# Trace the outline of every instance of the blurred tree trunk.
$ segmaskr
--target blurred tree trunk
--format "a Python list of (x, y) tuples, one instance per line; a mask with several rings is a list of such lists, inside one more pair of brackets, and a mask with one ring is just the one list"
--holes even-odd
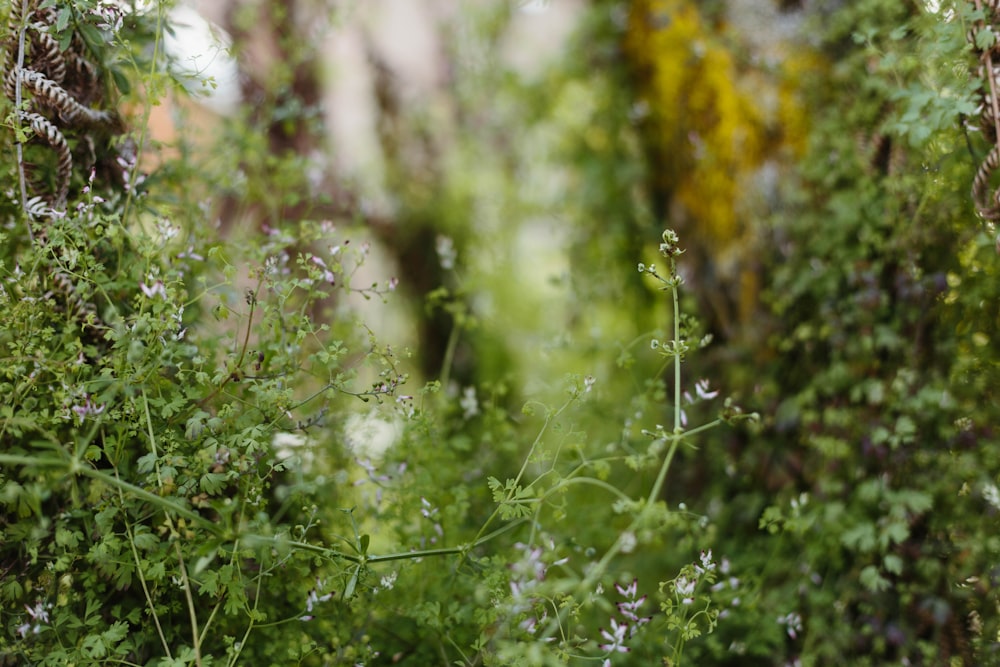
[[(239, 66), (242, 95), (251, 134), (266, 139), (262, 152), (253, 152), (242, 164), (248, 180), (249, 202), (230, 198), (225, 204), (222, 217), (227, 224), (244, 217), (250, 225), (265, 227), (278, 221), (302, 220), (314, 214), (315, 206), (308, 170), (323, 169), (326, 138), (322, 108), (323, 89), (317, 41), (320, 32), (309, 34), (305, 28), (324, 24), (326, 19), (315, 5), (307, 0), (262, 1), (248, 0), (228, 3), (223, 14), (226, 28), (232, 37)], [(283, 174), (278, 171), (294, 165), (302, 170), (300, 174)], [(274, 186), (290, 190), (275, 192)], [(328, 181), (324, 173), (319, 180)]]
[[(353, 190), (333, 165), (331, 139), (325, 119), (349, 109), (323, 109), (330, 90), (323, 78), (324, 39), (331, 39), (328, 15), (320, 3), (303, 0), (233, 0), (222, 13), (226, 29), (231, 33), (239, 63), (244, 104), (251, 110), (247, 118), (251, 134), (266, 138), (264, 146), (248, 152), (242, 166), (249, 182), (245, 192), (226, 200), (222, 213), (224, 224), (266, 228), (280, 222), (317, 218), (364, 223), (392, 256), (399, 274), (400, 286), (422, 305), (432, 291), (447, 283), (435, 248), (440, 234), (447, 233), (461, 258), (466, 219), (446, 233), (441, 223), (445, 207), (456, 205), (447, 196), (447, 179), (442, 162), (444, 138), (430, 135), (412, 116), (399, 92), (410, 83), (399, 76), (380, 54), (370, 36), (364, 38), (364, 66), (370, 70), (379, 149), (385, 166), (388, 206), (372, 207), (363, 203), (370, 194)], [(455, 303), (451, 307), (419, 312), (417, 357), (423, 377), (430, 379), (440, 376), (447, 356), (455, 366), (444, 372), (460, 383), (472, 383), (474, 376), (474, 356), (464, 340), (450, 357), (446, 353), (456, 322), (449, 310), (468, 308)], [(461, 217), (462, 211), (450, 211), (448, 217)], [(444, 47), (439, 43), (437, 57), (443, 57)], [(444, 87), (433, 94), (452, 94)], [(443, 61), (430, 65), (445, 70)]]

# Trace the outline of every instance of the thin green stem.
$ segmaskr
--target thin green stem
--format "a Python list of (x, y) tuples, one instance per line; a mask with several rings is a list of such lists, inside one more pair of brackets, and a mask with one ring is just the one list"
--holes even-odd
[(149, 408), (149, 405), (144, 386), (141, 390), (141, 395), (143, 402), (144, 413), (146, 418), (147, 432), (152, 455), (153, 453), (158, 488), (163, 489), (163, 483), (160, 469), (159, 458), (156, 442), (156, 438)]
[[(143, 119), (136, 144), (135, 161), (126, 177), (130, 186), (127, 191), (122, 211), (121, 220), (123, 227), (128, 225), (128, 218), (135, 196), (135, 176), (139, 169), (141, 159), (146, 147), (147, 138), (154, 101), (149, 98), (148, 88), (143, 111)], [(165, 8), (165, 3), (161, 0), (157, 5), (157, 15), (153, 49), (146, 81), (152, 84), (156, 79), (156, 71), (161, 53), (161, 38), (164, 30)]]
[(449, 336), (442, 364), (440, 381), (442, 387), (446, 389), (450, 380), (450, 376), (455, 352), (460, 335), (460, 327), (456, 322), (453, 326)]
[(57, 468), (69, 468), (70, 464), (67, 459), (29, 456), (0, 454), (0, 465), (16, 465)]
[(681, 356), (678, 347), (680, 343), (680, 318), (679, 297), (676, 283), (677, 277), (675, 263), (672, 257), (670, 261), (671, 271), (671, 285), (673, 312), (673, 340), (675, 348), (674, 360), (674, 433), (679, 432), (682, 428), (681, 397)]
[[(402, 552), (379, 555), (368, 554), (364, 555), (353, 555), (305, 542), (295, 541), (282, 541), (282, 544), (330, 558), (342, 559), (357, 564), (373, 564), (394, 561), (428, 557), (464, 554), (473, 549), (525, 523), (526, 519), (522, 518), (511, 522), (486, 535), (478, 536), (471, 542), (460, 546)], [(251, 535), (242, 535), (243, 542), (256, 543), (269, 543), (277, 541), (277, 538), (267, 538)]]
[(166, 498), (157, 495), (122, 480), (101, 470), (94, 469), (76, 459), (68, 459), (0, 454), (0, 465), (21, 465), (27, 467), (63, 468), (71, 475), (81, 475), (102, 482), (111, 487), (123, 491), (157, 506), (166, 511), (174, 512), (197, 523), (204, 528), (218, 535), (221, 531), (215, 524), (193, 511)]
[(247, 325), (241, 347), (238, 340), (235, 345), (240, 346), (239, 356), (232, 370), (212, 393), (198, 401), (199, 405), (204, 405), (221, 393), (228, 383), (234, 380), (239, 381), (238, 376), (245, 360), (251, 334), (258, 296), (264, 280), (264, 275), (262, 272), (257, 285), (253, 291), (249, 299), (249, 309)]
[(222, 529), (213, 522), (203, 517), (196, 512), (167, 498), (159, 496), (139, 487), (119, 479), (100, 470), (77, 464), (75, 472), (126, 492), (133, 496), (157, 506), (166, 512), (171, 512), (195, 522), (202, 528), (216, 535), (222, 536)]
[[(15, 111), (14, 115), (15, 131), (18, 138), (16, 145), (16, 150), (20, 191), (22, 208), (26, 216), (26, 227), (29, 239), (33, 247), (35, 241), (31, 223), (31, 216), (28, 212), (27, 201), (27, 188), (24, 164), (22, 142), (20, 138), (22, 130), (21, 122), (22, 104), (22, 83), (20, 75), (17, 75), (15, 86)], [(27, 0), (14, 0), (21, 2), (21, 24), (18, 28), (17, 74), (21, 73), (24, 67), (26, 27), (29, 19), (29, 4)]]
[[(134, 536), (132, 526), (128, 519), (127, 512), (122, 512), (131, 550), (136, 565), (136, 569), (143, 593), (156, 629), (159, 638), (163, 647), (166, 656), (169, 660), (173, 660), (169, 644), (166, 639), (153, 601), (144, 575), (142, 570), (141, 561), (134, 540)], [(124, 495), (119, 488), (119, 496), (124, 506)]]
[(175, 539), (174, 544), (178, 560), (185, 597), (188, 609), (191, 628), (195, 663), (198, 667), (202, 667), (201, 648), (200, 635), (198, 627), (197, 614), (194, 603), (191, 587), (191, 582), (188, 576), (185, 564), (179, 542)]
[(232, 667), (236, 664), (243, 649), (247, 644), (247, 640), (251, 632), (256, 626), (256, 612), (259, 604), (261, 587), (263, 578), (263, 574), (259, 574), (257, 580), (257, 585), (254, 597), (254, 603), (253, 608), (249, 610), (249, 622), (245, 632), (238, 646), (234, 652), (227, 666)]
[[(592, 589), (599, 578), (603, 576), (611, 562), (622, 550), (627, 541), (631, 542), (634, 538), (634, 531), (646, 522), (648, 516), (661, 494), (674, 457), (681, 443), (690, 435), (716, 425), (718, 420), (684, 434), (681, 416), (681, 379), (680, 310), (678, 288), (678, 280), (674, 258), (670, 257), (670, 280), (666, 282), (672, 294), (673, 323), (674, 407), (674, 430), (667, 438), (670, 442), (669, 448), (660, 466), (655, 480), (640, 510), (630, 523), (627, 529), (621, 532), (611, 546), (597, 563), (588, 570), (587, 574), (576, 587), (576, 591), (587, 591)], [(563, 610), (552, 618), (541, 637), (546, 638), (552, 637), (560, 627), (566, 611)]]
[(568, 400), (557, 410), (553, 413), (547, 414), (545, 420), (522, 463), (522, 465), (516, 477), (512, 486), (513, 490), (507, 494), (507, 497), (499, 503), (490, 516), (482, 525), (473, 542), (474, 544), (478, 544), (484, 533), (493, 522), (499, 515), (502, 505), (511, 501), (519, 483), (524, 475), (536, 449), (542, 441), (542, 439), (553, 419), (557, 418), (565, 410), (578, 398), (575, 396)]
[(613, 485), (596, 478), (590, 477), (573, 477), (567, 476), (552, 488), (547, 491), (543, 496), (532, 501), (542, 503), (550, 496), (560, 491), (567, 486), (578, 484), (592, 485), (602, 489), (624, 501), (631, 501), (629, 496)]

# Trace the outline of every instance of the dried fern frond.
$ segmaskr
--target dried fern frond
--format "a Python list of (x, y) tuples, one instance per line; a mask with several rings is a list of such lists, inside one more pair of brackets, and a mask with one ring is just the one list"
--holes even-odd
[[(116, 112), (92, 107), (92, 103), (101, 90), (97, 67), (89, 60), (84, 43), (78, 34), (71, 35), (67, 48), (63, 49), (52, 33), (58, 16), (52, 7), (39, 7), (39, 0), (15, 0), (10, 10), (3, 68), (3, 93), (17, 105), (20, 119), (38, 138), (56, 153), (56, 172), (52, 181), (54, 185), (48, 193), (35, 190), (34, 195), (45, 197), (50, 206), (57, 209), (65, 206), (74, 167), (70, 144), (63, 133), (74, 132), (89, 145), (93, 143), (92, 134), (96, 129), (107, 135), (122, 132), (122, 124)], [(23, 175), (37, 165), (24, 163), (21, 155), (18, 165)]]
[(1000, 166), (1000, 99), (998, 95), (1000, 76), (1000, 44), (995, 43), (983, 49), (979, 45), (978, 34), (987, 29), (1000, 34), (1000, 0), (973, 0), (976, 10), (983, 10), (985, 19), (976, 22), (965, 35), (980, 59), (976, 71), (977, 76), (986, 82), (983, 89), (979, 123), (985, 137), (992, 145), (987, 157), (980, 163), (973, 181), (972, 198), (978, 212), (986, 221), (1000, 221), (1000, 189), (992, 186), (993, 178)]

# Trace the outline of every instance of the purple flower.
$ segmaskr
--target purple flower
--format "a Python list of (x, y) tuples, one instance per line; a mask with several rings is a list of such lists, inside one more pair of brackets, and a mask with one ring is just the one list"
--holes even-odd
[(161, 280), (156, 280), (150, 287), (144, 282), (140, 282), (139, 286), (144, 295), (148, 298), (152, 298), (156, 296), (159, 296), (165, 299), (167, 296), (164, 284)]
[(75, 405), (70, 408), (76, 414), (81, 424), (88, 415), (98, 415), (104, 412), (106, 406), (103, 404), (96, 406), (91, 400), (89, 396), (85, 396), (85, 402), (81, 405)]
[(323, 270), (323, 279), (332, 286), (336, 283), (336, 278), (333, 272), (328, 269), (326, 264), (320, 257), (312, 256), (312, 262), (318, 266)]
[(633, 624), (629, 626), (629, 637), (633, 637), (640, 627), (650, 621), (652, 617), (640, 617), (637, 612), (647, 599), (645, 595), (637, 598), (637, 579), (633, 579), (633, 582), (626, 587), (624, 587), (616, 583), (615, 587), (618, 593), (627, 599), (616, 604), (620, 614)]

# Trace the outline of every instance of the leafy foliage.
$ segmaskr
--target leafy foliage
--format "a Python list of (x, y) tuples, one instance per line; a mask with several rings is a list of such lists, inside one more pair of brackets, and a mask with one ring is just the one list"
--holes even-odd
[[(149, 46), (167, 27), (166, 5), (109, 22), (103, 3), (75, 0), (58, 11), (61, 35), (83, 34), (104, 78), (135, 105), (136, 155), (117, 164), (122, 177), (76, 165), (64, 212), (29, 206), (16, 192), (27, 155), (0, 168), (10, 196), (0, 201), (0, 347), (0, 664), (488, 664), (986, 664), (996, 655), (998, 463), (991, 447), (997, 382), (995, 229), (978, 223), (967, 192), (984, 143), (962, 131), (982, 86), (971, 69), (965, 26), (981, 17), (966, 5), (942, 3), (938, 10), (874, 0), (817, 10), (807, 57), (757, 76), (732, 41), (718, 3), (595, 3), (574, 48), (589, 55), (546, 69), (536, 81), (468, 65), (456, 87), (466, 120), (441, 179), (408, 181), (405, 160), (391, 167), (405, 213), (436, 246), (438, 262), (415, 294), (454, 327), (442, 362), (382, 338), (351, 299), (388, 307), (401, 298), (395, 277), (371, 276), (369, 237), (392, 235), (344, 220), (315, 220), (300, 194), (311, 190), (300, 154), (278, 151), (282, 115), (315, 120), (315, 107), (277, 94), (252, 122), (275, 129), (271, 144), (234, 122), (207, 163), (193, 164), (184, 150), (143, 178), (145, 108), (176, 83)], [(550, 303), (526, 289), (544, 280), (532, 254), (511, 237), (533, 217), (556, 214), (564, 221), (570, 276), (552, 281)], [(732, 262), (753, 275), (761, 299), (736, 296), (742, 316), (698, 319), (684, 311), (719, 301), (709, 269)], [(208, 192), (230, 193), (266, 220), (265, 232), (216, 237)], [(557, 197), (517, 180), (555, 162), (578, 197)], [(493, 6), (471, 13), (477, 36), (494, 48), (512, 14)], [(782, 169), (782, 185), (749, 206), (738, 200), (763, 167)], [(460, 338), (485, 356), (476, 374), (452, 373)], [(17, 109), (6, 106), (5, 151), (30, 138)], [(745, 82), (765, 81), (779, 103), (766, 114)], [(664, 233), (657, 249), (650, 233), (667, 216), (692, 236)], [(499, 140), (513, 121), (522, 122), (529, 146)], [(98, 147), (119, 158), (130, 140), (106, 140)], [(273, 86), (289, 88), (294, 71), (277, 69)], [(704, 58), (685, 68), (677, 57), (700, 49)], [(693, 132), (706, 152), (690, 151)]]

